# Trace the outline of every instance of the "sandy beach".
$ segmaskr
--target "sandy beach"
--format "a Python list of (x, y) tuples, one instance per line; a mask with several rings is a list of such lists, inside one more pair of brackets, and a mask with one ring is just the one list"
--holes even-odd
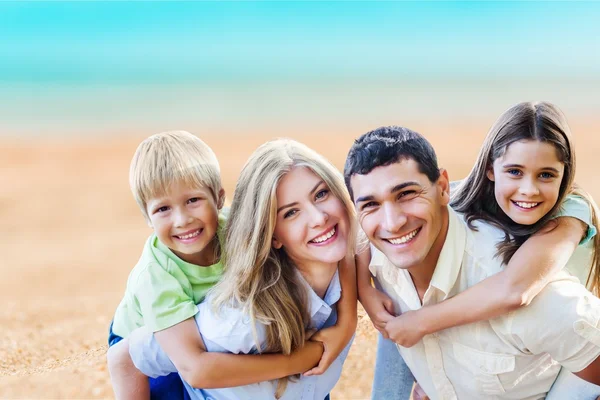
[[(127, 276), (138, 258), (145, 239), (152, 232), (145, 224), (128, 187), (129, 162), (137, 145), (146, 133), (136, 132), (122, 137), (74, 139), (0, 139), (0, 286), (0, 398), (113, 398), (105, 361), (107, 328), (124, 290)], [(452, 180), (464, 177), (471, 168), (491, 120), (443, 125), (425, 124), (413, 127), (429, 138), (438, 152), (441, 165), (449, 170)], [(361, 308), (358, 331), (341, 379), (332, 393), (333, 399), (365, 399), (369, 397), (375, 356), (375, 331)], [(221, 131), (205, 134), (196, 132), (213, 148), (220, 160), (224, 184), (230, 202), (238, 173), (250, 153), (260, 144), (278, 133), (270, 132), (240, 136)], [(598, 200), (600, 187), (596, 182), (596, 159), (600, 144), (600, 137), (594, 133), (600, 128), (600, 120), (569, 118), (576, 139), (578, 163), (577, 181)], [(285, 132), (320, 152), (341, 168), (353, 139), (375, 125), (334, 132), (316, 132), (310, 135), (299, 132)]]

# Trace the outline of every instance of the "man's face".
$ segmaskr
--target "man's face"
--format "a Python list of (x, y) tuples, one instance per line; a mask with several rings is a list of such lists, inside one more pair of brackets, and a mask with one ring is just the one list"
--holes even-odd
[(440, 178), (434, 183), (430, 182), (427, 176), (419, 171), (417, 162), (411, 159), (405, 159), (391, 165), (378, 167), (365, 175), (354, 174), (350, 179), (359, 221), (369, 240), (398, 268), (406, 269), (418, 266), (424, 261), (432, 250), (440, 252), (446, 236), (441, 234), (447, 218), (446, 207), (449, 201), (448, 180), (446, 171), (442, 170)]

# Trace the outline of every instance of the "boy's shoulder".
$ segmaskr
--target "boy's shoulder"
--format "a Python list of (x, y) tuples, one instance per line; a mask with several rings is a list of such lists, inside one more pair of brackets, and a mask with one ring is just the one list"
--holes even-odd
[(139, 259), (135, 266), (133, 268), (129, 275), (128, 282), (128, 286), (134, 287), (137, 286), (144, 276), (151, 274), (154, 270), (159, 269), (165, 271), (169, 271), (170, 267), (170, 263), (168, 255), (161, 251), (160, 247), (154, 245), (158, 239), (155, 234), (151, 234), (146, 241)]

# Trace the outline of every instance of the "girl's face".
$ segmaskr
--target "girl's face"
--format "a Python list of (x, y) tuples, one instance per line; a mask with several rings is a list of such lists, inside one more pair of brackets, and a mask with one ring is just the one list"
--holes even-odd
[(556, 149), (552, 144), (535, 140), (523, 140), (511, 143), (503, 155), (494, 161), (493, 168), (488, 171), (487, 175), (490, 180), (494, 181), (495, 199), (502, 210), (516, 223), (524, 225), (531, 225), (537, 222), (551, 210), (557, 201), (564, 172), (564, 164), (559, 160)]
[(281, 179), (276, 192), (278, 210), (273, 241), (273, 247), (278, 248), (284, 248), (289, 257), (299, 266), (303, 266), (309, 263), (336, 263), (346, 256), (349, 231), (349, 216), (341, 200), (336, 197), (322, 179), (306, 167), (295, 167)]

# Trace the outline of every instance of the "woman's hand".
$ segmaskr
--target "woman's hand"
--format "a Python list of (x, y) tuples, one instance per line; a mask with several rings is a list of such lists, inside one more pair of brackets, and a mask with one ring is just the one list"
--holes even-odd
[(386, 323), (384, 330), (389, 338), (396, 343), (404, 347), (411, 347), (421, 340), (427, 332), (423, 329), (424, 325), (420, 317), (420, 311), (416, 311), (408, 311), (397, 317), (396, 317)]
[(319, 363), (317, 366), (308, 371), (303, 374), (305, 376), (320, 375), (324, 373), (340, 354), (347, 344), (344, 339), (345, 337), (345, 331), (342, 327), (336, 326), (329, 327), (316, 332), (310, 336), (310, 341), (313, 341), (322, 343), (324, 351)]
[(386, 324), (395, 318), (393, 303), (391, 299), (385, 294), (371, 286), (366, 286), (360, 289), (360, 301), (371, 320), (374, 326), (385, 338), (389, 337), (386, 331)]

